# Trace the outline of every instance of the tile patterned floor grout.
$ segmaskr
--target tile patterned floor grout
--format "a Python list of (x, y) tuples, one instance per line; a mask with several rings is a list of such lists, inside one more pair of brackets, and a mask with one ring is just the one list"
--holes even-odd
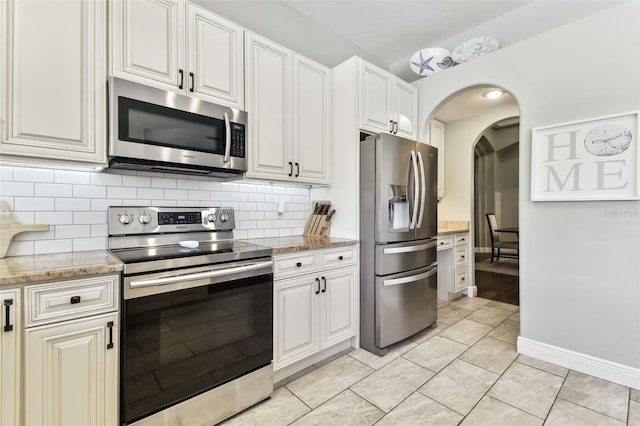
[(227, 420), (225, 425), (426, 425), (617, 425), (640, 426), (640, 391), (517, 354), (515, 346), (519, 330), (519, 308), (515, 306), (479, 298), (464, 298), (449, 303), (440, 301), (437, 328), (423, 331), (393, 346), (385, 356), (379, 357), (360, 348), (345, 351), (277, 384), (271, 398)]

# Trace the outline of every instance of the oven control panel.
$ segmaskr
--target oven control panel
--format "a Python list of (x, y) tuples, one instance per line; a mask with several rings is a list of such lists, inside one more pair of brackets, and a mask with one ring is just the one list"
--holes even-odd
[(117, 207), (109, 207), (108, 213), (109, 219), (109, 235), (118, 235), (145, 234), (180, 232), (203, 231), (232, 231), (235, 227), (235, 217), (233, 207), (212, 207), (208, 208), (196, 207), (159, 207), (119, 206)]

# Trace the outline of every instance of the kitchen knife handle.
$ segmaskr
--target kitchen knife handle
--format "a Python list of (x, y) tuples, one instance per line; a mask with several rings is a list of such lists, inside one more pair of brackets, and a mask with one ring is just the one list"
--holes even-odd
[(293, 163), (289, 161), (289, 163), (288, 161), (290, 171), (289, 172), (288, 176), (291, 177), (293, 174)]
[(320, 279), (316, 277), (315, 279), (317, 284), (317, 289), (315, 293), (316, 295), (320, 293)]
[(13, 304), (13, 299), (7, 299), (3, 301), (3, 304), (5, 308), (5, 325), (3, 331), (5, 332), (9, 332), (13, 330), (13, 326), (10, 322), (10, 308)]
[(184, 71), (181, 69), (178, 70), (178, 71), (180, 75), (180, 82), (178, 87), (181, 91), (183, 89), (184, 77)]

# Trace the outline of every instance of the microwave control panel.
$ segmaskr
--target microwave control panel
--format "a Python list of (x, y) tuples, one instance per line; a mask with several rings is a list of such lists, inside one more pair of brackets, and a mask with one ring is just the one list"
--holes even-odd
[(245, 127), (243, 124), (235, 123), (231, 123), (231, 140), (230, 155), (234, 157), (245, 158)]

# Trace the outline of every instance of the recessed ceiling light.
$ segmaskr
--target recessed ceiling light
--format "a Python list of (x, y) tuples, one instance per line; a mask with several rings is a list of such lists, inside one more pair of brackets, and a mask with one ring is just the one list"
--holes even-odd
[(483, 94), (484, 97), (490, 99), (494, 99), (498, 98), (504, 94), (504, 93), (502, 90), (498, 89), (493, 89), (488, 91)]

